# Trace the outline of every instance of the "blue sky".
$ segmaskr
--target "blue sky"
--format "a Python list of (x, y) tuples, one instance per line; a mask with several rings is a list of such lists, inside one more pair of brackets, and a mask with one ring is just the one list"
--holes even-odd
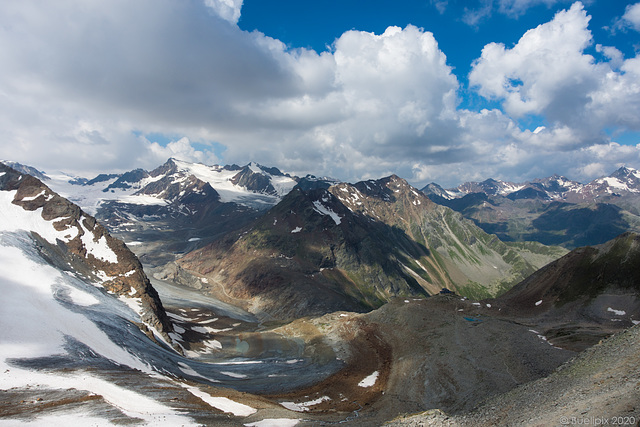
[(365, 3), (352, 1), (218, 0), (118, 0), (90, 3), (80, 0), (0, 2), (0, 151), (0, 157), (26, 163), (45, 170), (65, 170), (88, 176), (102, 172), (156, 167), (170, 156), (211, 164), (260, 162), (296, 174), (328, 175), (351, 182), (396, 173), (418, 186), (434, 181), (446, 186), (492, 177), (519, 182), (558, 173), (583, 182), (610, 173), (620, 166), (640, 167), (640, 1), (478, 0), (369, 1)]
[[(487, 2), (477, 1), (456, 1), (442, 2), (439, 10), (435, 1), (398, 0), (394, 1), (377, 0), (369, 1), (364, 8), (363, 3), (355, 0), (328, 0), (316, 2), (301, 2), (289, 0), (245, 0), (242, 7), (242, 14), (237, 25), (248, 31), (257, 30), (282, 41), (291, 47), (304, 47), (322, 51), (330, 47), (344, 32), (352, 29), (380, 34), (390, 25), (403, 27), (412, 24), (433, 32), (441, 47), (447, 54), (449, 61), (464, 73), (468, 72), (472, 61), (479, 56), (483, 47), (490, 42), (498, 41), (510, 45), (515, 44), (525, 31), (551, 20), (557, 11), (567, 8), (573, 3), (569, 1), (547, 2), (524, 2), (521, 11), (510, 13), (500, 12), (498, 2), (474, 24), (467, 23), (468, 16), (486, 7)], [(640, 43), (637, 37), (627, 31), (608, 31), (603, 27), (612, 27), (632, 2), (623, 0), (583, 2), (585, 8), (591, 16), (591, 29), (602, 44), (613, 44), (628, 55), (634, 54), (633, 44)]]
[[(498, 2), (452, 0), (438, 4), (434, 1), (399, 0), (393, 1), (378, 0), (368, 1), (365, 8), (360, 0), (328, 0), (316, 2), (305, 2), (289, 0), (244, 0), (238, 26), (248, 31), (256, 30), (281, 41), (291, 48), (308, 48), (320, 52), (332, 49), (333, 42), (349, 29), (382, 34), (388, 26), (406, 27), (411, 24), (433, 33), (441, 50), (447, 55), (447, 63), (454, 68), (454, 72), (464, 86), (468, 86), (467, 78), (473, 61), (480, 56), (484, 46), (492, 42), (501, 42), (508, 46), (516, 44), (525, 31), (552, 20), (555, 13), (571, 5), (571, 1), (545, 2), (523, 2), (522, 8), (510, 13), (500, 12)], [(591, 17), (590, 29), (599, 44), (616, 46), (627, 57), (632, 57), (640, 47), (640, 37), (633, 31), (611, 31), (627, 6), (633, 2), (622, 0), (584, 2), (585, 9)], [(463, 86), (461, 94), (463, 105), (477, 108), (492, 105)], [(594, 44), (585, 51), (597, 57)], [(469, 22), (475, 14), (480, 15), (474, 23)]]
[[(238, 23), (245, 30), (257, 30), (282, 41), (290, 47), (308, 47), (320, 52), (331, 48), (332, 43), (345, 32), (351, 30), (365, 31), (380, 34), (389, 26), (405, 27), (410, 23), (433, 33), (441, 48), (447, 56), (448, 62), (456, 68), (456, 74), (463, 78), (469, 72), (472, 61), (479, 56), (483, 47), (489, 42), (499, 41), (509, 45), (515, 43), (525, 31), (551, 19), (558, 7), (550, 8), (544, 5), (538, 5), (515, 19), (494, 11), (475, 25), (464, 23), (464, 7), (454, 4), (443, 7), (443, 13), (439, 12), (435, 4), (428, 1), (389, 1), (379, 0), (369, 1), (364, 8), (363, 3), (355, 0), (314, 2), (301, 2), (282, 0), (270, 1), (248, 0), (243, 3), (242, 15)], [(457, 2), (471, 6), (473, 2)]]

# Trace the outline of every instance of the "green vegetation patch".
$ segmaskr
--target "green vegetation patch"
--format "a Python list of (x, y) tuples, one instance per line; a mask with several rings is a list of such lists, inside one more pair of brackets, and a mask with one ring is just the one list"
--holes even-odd
[(489, 290), (484, 286), (476, 282), (470, 281), (465, 285), (457, 287), (458, 293), (462, 296), (464, 296), (472, 300), (476, 300), (477, 301), (493, 297)]

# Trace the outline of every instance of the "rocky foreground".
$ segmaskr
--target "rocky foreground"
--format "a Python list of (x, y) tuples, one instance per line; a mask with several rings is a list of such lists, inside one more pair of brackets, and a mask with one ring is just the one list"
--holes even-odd
[(390, 426), (479, 426), (512, 425), (547, 426), (566, 425), (637, 425), (640, 421), (640, 326), (634, 326), (590, 348), (559, 368), (550, 376), (519, 386), (510, 392), (487, 401), (468, 414), (450, 416), (439, 410), (428, 411), (417, 415), (399, 417), (385, 425)]

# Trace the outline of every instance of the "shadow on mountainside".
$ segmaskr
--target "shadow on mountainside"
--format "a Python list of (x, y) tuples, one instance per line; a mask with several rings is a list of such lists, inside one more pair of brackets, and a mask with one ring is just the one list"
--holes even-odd
[(593, 207), (578, 207), (574, 208), (569, 205), (555, 202), (551, 204), (545, 212), (532, 222), (533, 226), (539, 231), (524, 236), (528, 240), (535, 240), (548, 245), (564, 244), (569, 247), (577, 247), (604, 243), (629, 230), (630, 226), (623, 217), (621, 208), (614, 205), (602, 203), (597, 204)]

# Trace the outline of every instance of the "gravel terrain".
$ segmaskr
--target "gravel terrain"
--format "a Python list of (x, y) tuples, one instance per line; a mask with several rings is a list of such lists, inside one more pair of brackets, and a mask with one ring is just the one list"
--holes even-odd
[(580, 424), (637, 425), (640, 421), (640, 326), (634, 326), (586, 350), (578, 356), (560, 367), (548, 377), (522, 385), (509, 392), (487, 401), (468, 414), (449, 416), (441, 411), (431, 411), (413, 416), (400, 417), (385, 425), (392, 426), (486, 426), (505, 425), (555, 426)]

